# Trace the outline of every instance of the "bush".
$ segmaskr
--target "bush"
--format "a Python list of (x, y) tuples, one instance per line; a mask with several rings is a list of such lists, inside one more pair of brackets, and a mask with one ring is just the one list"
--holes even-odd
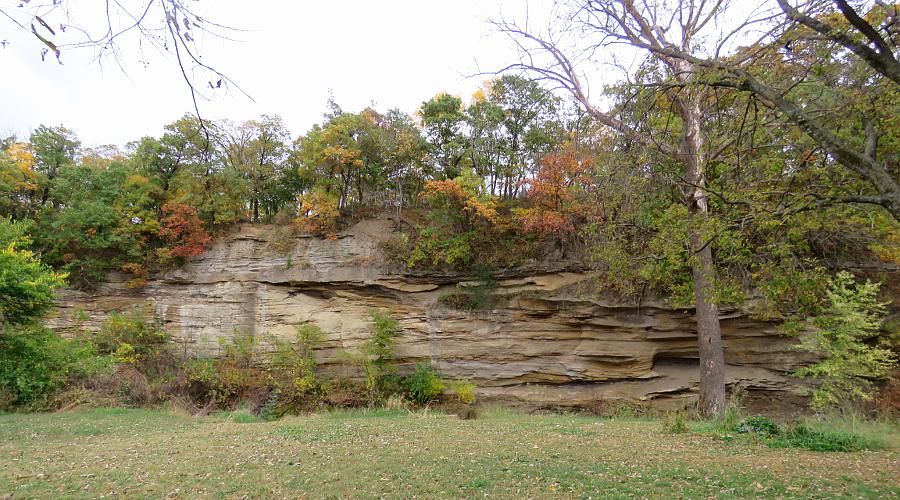
[(495, 294), (498, 285), (496, 280), (493, 277), (490, 268), (485, 265), (480, 265), (475, 272), (476, 277), (475, 284), (470, 284), (466, 286), (457, 285), (456, 291), (439, 295), (437, 300), (440, 305), (454, 309), (475, 311), (488, 309), (494, 306), (498, 300)]
[(424, 363), (418, 363), (415, 367), (413, 373), (404, 378), (404, 384), (411, 399), (420, 404), (425, 404), (439, 399), (445, 387), (445, 383), (438, 373), (428, 364)]
[(314, 324), (309, 323), (298, 325), (296, 331), (296, 343), (276, 341), (276, 350), (269, 365), (270, 377), (275, 386), (275, 390), (270, 397), (276, 399), (266, 403), (273, 406), (272, 411), (279, 414), (295, 409), (308, 403), (308, 396), (319, 396), (324, 392), (325, 386), (316, 374), (317, 362), (313, 351), (324, 342), (324, 332)]
[(120, 364), (114, 373), (106, 377), (103, 377), (104, 381), (99, 382), (101, 392), (115, 397), (116, 401), (120, 404), (135, 407), (141, 407), (153, 401), (154, 399), (147, 377), (131, 364)]
[(381, 311), (373, 310), (369, 312), (372, 322), (372, 337), (361, 346), (360, 355), (356, 359), (361, 363), (366, 375), (366, 386), (371, 396), (377, 398), (394, 393), (398, 387), (398, 382), (392, 362), (394, 355), (395, 339), (400, 333), (399, 322), (389, 313)]
[(53, 307), (53, 290), (57, 287), (64, 285), (65, 274), (59, 274), (43, 263), (37, 255), (26, 249), (32, 242), (25, 234), (27, 229), (24, 223), (16, 222), (4, 217), (0, 217), (0, 337), (4, 334), (2, 330), (4, 324), (15, 325), (25, 325), (33, 322)]
[(223, 356), (219, 358), (201, 358), (189, 360), (185, 367), (189, 395), (196, 400), (205, 400), (207, 404), (228, 405), (246, 396), (252, 389), (264, 385), (264, 379), (259, 369), (254, 366), (254, 347), (257, 341), (252, 335), (236, 332), (231, 339), (221, 337), (218, 342), (223, 347)]
[(214, 402), (218, 405), (229, 405), (243, 398), (253, 389), (264, 385), (264, 378), (258, 369), (253, 367), (240, 365), (229, 359), (195, 359), (188, 362), (186, 368), (189, 391), (193, 398)]
[(746, 434), (750, 433), (768, 437), (773, 437), (777, 436), (781, 433), (781, 429), (776, 423), (765, 417), (757, 415), (758, 416), (752, 416), (746, 419), (737, 427), (736, 432), (740, 434)]
[(54, 392), (72, 381), (99, 373), (111, 366), (113, 361), (108, 357), (98, 356), (90, 344), (63, 339), (57, 334), (43, 327), (33, 326), (16, 329), (9, 329), (0, 336), (0, 387), (6, 387), (8, 391), (6, 398), (12, 400), (12, 405), (18, 406), (35, 407), (45, 403)]
[(136, 311), (125, 315), (114, 313), (102, 324), (99, 331), (88, 337), (95, 347), (98, 353), (112, 355), (118, 363), (135, 364), (150, 360), (160, 355), (165, 349), (170, 339), (168, 333), (164, 331), (158, 322), (147, 322), (141, 313)]
[(476, 400), (475, 391), (476, 385), (466, 380), (456, 380), (448, 382), (448, 387), (454, 395), (458, 401), (467, 404), (473, 404)]
[(669, 412), (663, 422), (663, 427), (665, 432), (675, 434), (684, 433), (688, 431), (687, 421), (684, 414), (678, 411), (673, 412)]

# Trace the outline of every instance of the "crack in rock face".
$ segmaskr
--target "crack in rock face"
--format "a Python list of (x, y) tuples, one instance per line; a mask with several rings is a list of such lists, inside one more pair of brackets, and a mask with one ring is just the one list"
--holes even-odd
[[(326, 341), (316, 353), (324, 370), (339, 369), (341, 351), (353, 351), (369, 337), (369, 314), (372, 309), (389, 309), (403, 328), (396, 347), (396, 362), (401, 374), (418, 362), (429, 361), (448, 379), (467, 379), (477, 384), (479, 398), (538, 408), (594, 407), (602, 401), (623, 400), (661, 407), (691, 404), (696, 398), (698, 372), (696, 328), (691, 311), (667, 309), (662, 303), (643, 302), (639, 307), (586, 299), (581, 291), (592, 278), (575, 263), (537, 263), (501, 273), (490, 310), (474, 311), (452, 309), (438, 299), (475, 284), (471, 277), (449, 273), (398, 272), (385, 263), (379, 248), (392, 232), (391, 220), (368, 220), (352, 226), (335, 240), (293, 235), (293, 241), (272, 241), (277, 233), (272, 225), (242, 225), (183, 267), (153, 276), (141, 289), (126, 288), (127, 276), (114, 274), (92, 291), (64, 290), (59, 293), (57, 314), (48, 320), (49, 326), (64, 333), (75, 325), (94, 329), (113, 312), (138, 308), (161, 319), (174, 340), (193, 356), (216, 356), (220, 351), (218, 340), (242, 332), (257, 336), (260, 350), (272, 349), (275, 339), (293, 340), (296, 325), (312, 321), (326, 333)], [(793, 341), (780, 335), (776, 324), (751, 320), (740, 311), (723, 311), (721, 320), (729, 386), (770, 401), (796, 399), (801, 383), (786, 373), (809, 360), (792, 348)]]

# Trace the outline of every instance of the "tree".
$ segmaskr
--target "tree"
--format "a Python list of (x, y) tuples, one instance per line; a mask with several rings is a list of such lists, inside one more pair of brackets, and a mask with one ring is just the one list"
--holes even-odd
[(188, 165), (195, 153), (192, 149), (196, 142), (191, 137), (194, 133), (196, 120), (189, 114), (171, 124), (166, 125), (164, 135), (158, 139), (151, 137), (142, 138), (133, 148), (132, 161), (136, 163), (139, 170), (158, 183), (164, 192), (168, 192), (173, 179)]
[(37, 243), (46, 261), (68, 272), (71, 286), (90, 287), (105, 278), (107, 272), (120, 269), (129, 264), (144, 265), (159, 230), (157, 211), (158, 187), (145, 177), (138, 175), (125, 162), (111, 161), (107, 164), (92, 165), (78, 164), (63, 170), (51, 193), (53, 199), (63, 201), (58, 209), (47, 210), (35, 231)]
[[(651, 1), (604, 0), (571, 3), (566, 30), (581, 30), (580, 35), (589, 40), (587, 52), (621, 43), (642, 50), (658, 65), (659, 76), (670, 84), (667, 96), (680, 123), (680, 138), (675, 144), (659, 143), (652, 136), (629, 126), (617, 116), (619, 110), (603, 111), (592, 102), (584, 84), (572, 61), (560, 48), (552, 33), (543, 37), (520, 28), (511, 22), (499, 21), (496, 26), (512, 37), (524, 51), (522, 61), (510, 66), (536, 73), (540, 79), (553, 81), (573, 94), (594, 119), (630, 139), (655, 148), (679, 165), (684, 183), (682, 196), (694, 222), (688, 234), (692, 255), (690, 262), (693, 278), (700, 364), (700, 411), (707, 415), (721, 415), (725, 405), (725, 368), (719, 320), (719, 309), (715, 299), (716, 271), (712, 251), (700, 228), (709, 210), (708, 194), (706, 190), (708, 150), (702, 125), (703, 119), (701, 104), (705, 97), (701, 89), (695, 86), (692, 63), (688, 60), (669, 57), (660, 50), (670, 46), (682, 47), (684, 51), (697, 49), (701, 39), (706, 35), (705, 28), (722, 13), (722, 2), (714, 3), (683, 1), (670, 5), (658, 5)], [(536, 58), (547, 57), (544, 65), (535, 62)], [(660, 27), (661, 20), (668, 20), (669, 25)]]
[(167, 127), (167, 135), (171, 133), (171, 138), (167, 140), (176, 145), (175, 152), (181, 158), (177, 173), (172, 176), (166, 200), (189, 204), (197, 210), (198, 215), (208, 227), (246, 220), (248, 193), (247, 181), (238, 169), (228, 164), (225, 158), (225, 154), (218, 145), (225, 144), (219, 136), (221, 125), (216, 123), (204, 124), (197, 116), (187, 115)]
[(857, 285), (852, 274), (842, 271), (833, 280), (827, 293), (828, 305), (823, 313), (811, 319), (814, 330), (803, 339), (799, 347), (823, 356), (821, 361), (797, 370), (795, 376), (819, 378), (820, 385), (813, 391), (812, 404), (814, 408), (823, 409), (849, 403), (855, 400), (871, 400), (871, 381), (886, 378), (897, 364), (897, 356), (888, 348), (871, 344), (876, 337), (886, 314), (885, 304), (878, 302), (879, 285), (868, 281)]
[(420, 262), (426, 262), (432, 266), (447, 265), (461, 267), (466, 267), (475, 259), (474, 248), (485, 239), (490, 241), (495, 239), (491, 231), (493, 225), (498, 221), (497, 204), (497, 197), (490, 194), (484, 185), (483, 179), (471, 169), (465, 169), (460, 175), (453, 179), (427, 181), (421, 195), (428, 209), (426, 215), (427, 225), (418, 228), (417, 240), (407, 262), (408, 266), (414, 266)]
[[(729, 88), (752, 94), (759, 104), (775, 109), (783, 119), (803, 132), (834, 161), (868, 183), (871, 191), (818, 200), (816, 204), (855, 203), (880, 205), (896, 220), (900, 220), (900, 186), (897, 181), (895, 142), (889, 136), (898, 104), (898, 86), (892, 75), (896, 67), (896, 58), (886, 50), (888, 41), (896, 46), (897, 30), (893, 29), (896, 8), (877, 2), (864, 17), (845, 1), (835, 0), (839, 13), (830, 8), (831, 3), (823, 0), (802, 0), (797, 7), (786, 0), (778, 0), (781, 15), (768, 11), (740, 20), (731, 29), (718, 32), (716, 46), (701, 54), (680, 43), (669, 43), (661, 34), (665, 29), (654, 29), (656, 18), (626, 26), (617, 23), (602, 28), (622, 28), (609, 40), (624, 41), (680, 66), (681, 79), (716, 88)], [(585, 89), (580, 81), (568, 77), (568, 68), (574, 71), (571, 61), (550, 42), (539, 40), (547, 45), (541, 49), (552, 53), (559, 70), (544, 75), (586, 99)], [(843, 95), (828, 95), (834, 87), (827, 85), (819, 87), (825, 95), (807, 92), (806, 83), (816, 84), (829, 71), (836, 71), (857, 81), (857, 85), (837, 87), (853, 90)], [(733, 36), (759, 26), (768, 28), (763, 35), (747, 47), (734, 48)], [(635, 8), (632, 2), (617, 2), (631, 7), (619, 10), (602, 7), (603, 12), (617, 18), (654, 10)], [(624, 127), (612, 115), (591, 113), (611, 126)], [(679, 5), (692, 12), (697, 12), (695, 2), (682, 0)], [(607, 2), (589, 2), (587, 17)], [(708, 28), (710, 22), (698, 17), (695, 28)], [(714, 10), (722, 11), (726, 4), (718, 1)], [(864, 18), (876, 20), (877, 29)], [(772, 72), (780, 66), (790, 70)]]
[[(487, 84), (484, 93), (486, 97), (479, 105), (488, 108), (486, 113), (489, 117), (488, 126), (479, 128), (490, 130), (490, 124), (497, 128), (489, 135), (497, 139), (492, 142), (498, 153), (488, 156), (496, 160), (488, 172), (492, 192), (506, 198), (517, 196), (524, 180), (536, 170), (542, 156), (550, 152), (556, 144), (559, 130), (556, 118), (559, 99), (536, 81), (513, 75), (504, 75)], [(475, 129), (475, 123), (472, 119), (471, 128)]]
[(562, 239), (570, 237), (578, 232), (577, 226), (584, 220), (589, 206), (584, 194), (588, 189), (591, 182), (589, 172), (591, 165), (588, 159), (579, 157), (571, 145), (559, 152), (545, 155), (535, 176), (524, 183), (528, 186), (527, 196), (530, 206), (518, 211), (518, 216), (523, 223), (522, 228), (526, 231), (533, 231), (545, 236), (552, 236)]
[(250, 197), (248, 202), (251, 221), (260, 222), (260, 207), (269, 219), (292, 197), (286, 199), (271, 196), (284, 177), (290, 152), (289, 145), (289, 132), (280, 117), (264, 115), (258, 120), (250, 120), (236, 126), (228, 123), (220, 123), (217, 129), (217, 136), (227, 164), (238, 172), (246, 181)]
[(422, 103), (419, 113), (425, 135), (434, 149), (437, 171), (439, 176), (446, 179), (452, 179), (460, 174), (465, 151), (465, 142), (462, 134), (465, 118), (462, 100), (458, 97), (444, 93), (440, 93), (429, 100)]
[(383, 115), (368, 107), (359, 113), (342, 112), (330, 118), (322, 125), (317, 125), (299, 140), (298, 155), (305, 177), (310, 179), (329, 196), (337, 195), (339, 212), (346, 214), (355, 206), (361, 205), (380, 195), (387, 181), (385, 161), (385, 124)]
[[(0, 19), (34, 38), (43, 61), (50, 54), (61, 64), (65, 53), (80, 50), (93, 50), (96, 60), (102, 62), (111, 57), (121, 70), (125, 68), (121, 53), (123, 47), (135, 47), (143, 53), (146, 48), (151, 48), (165, 55), (174, 57), (181, 76), (188, 87), (194, 104), (194, 111), (200, 116), (197, 99), (204, 96), (204, 91), (232, 87), (245, 94), (235, 82), (203, 60), (197, 40), (207, 37), (226, 39), (233, 29), (207, 19), (196, 12), (197, 3), (186, 0), (106, 1), (88, 7), (71, 0), (57, 0), (52, 2), (8, 2), (0, 5)], [(101, 22), (84, 22), (92, 16)]]
[(394, 202), (397, 208), (398, 225), (402, 215), (402, 210), (408, 200), (414, 200), (416, 194), (420, 192), (427, 176), (431, 173), (427, 160), (429, 145), (411, 117), (399, 110), (394, 109), (387, 112), (385, 116), (384, 150), (385, 160), (385, 174), (388, 184), (392, 186), (396, 193)]
[(18, 142), (12, 142), (5, 150), (0, 151), (0, 216), (6, 216), (15, 219), (27, 217), (34, 214), (35, 209), (35, 198), (39, 189), (37, 172), (35, 172), (35, 160), (29, 144)]
[(35, 171), (40, 174), (39, 181), (41, 185), (40, 203), (41, 207), (46, 204), (55, 179), (59, 176), (62, 169), (74, 163), (76, 154), (81, 144), (73, 132), (61, 126), (57, 127), (49, 127), (41, 125), (31, 134), (30, 141), (35, 161)]
[[(876, 1), (870, 16), (861, 15), (847, 0), (833, 0), (842, 18), (833, 23), (827, 17), (835, 17), (829, 1), (815, 0), (802, 0), (796, 7), (786, 0), (778, 0), (778, 4), (788, 19), (813, 30), (820, 36), (837, 44), (850, 51), (883, 76), (900, 85), (900, 64), (895, 55), (897, 30), (893, 26), (898, 15), (896, 6), (890, 7)], [(873, 26), (867, 18), (882, 21), (880, 25)]]
[(179, 203), (168, 203), (162, 207), (165, 216), (161, 223), (159, 234), (162, 239), (167, 242), (168, 246), (158, 250), (158, 254), (162, 254), (164, 261), (170, 257), (187, 258), (197, 256), (203, 253), (206, 247), (212, 240), (211, 236), (205, 231), (202, 221), (198, 217), (195, 209), (191, 206)]
[(64, 284), (65, 275), (57, 273), (41, 262), (35, 254), (25, 248), (32, 243), (26, 235), (26, 227), (21, 223), (14, 222), (9, 219), (0, 217), (0, 333), (4, 333), (6, 327), (28, 324), (40, 317), (53, 306), (53, 289)]

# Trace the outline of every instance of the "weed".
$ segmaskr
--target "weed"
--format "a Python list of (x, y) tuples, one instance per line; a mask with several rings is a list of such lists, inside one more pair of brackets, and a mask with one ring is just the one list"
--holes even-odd
[(688, 431), (687, 421), (684, 414), (681, 412), (669, 412), (663, 421), (663, 428), (667, 433), (676, 434), (684, 433)]
[(242, 412), (235, 412), (231, 414), (231, 420), (235, 423), (257, 423), (265, 421), (261, 418), (246, 412), (240, 411)]
[(786, 432), (783, 436), (772, 439), (768, 445), (774, 448), (799, 448), (812, 451), (829, 452), (849, 452), (867, 449), (873, 446), (859, 435), (843, 431), (815, 429), (807, 425), (801, 424)]

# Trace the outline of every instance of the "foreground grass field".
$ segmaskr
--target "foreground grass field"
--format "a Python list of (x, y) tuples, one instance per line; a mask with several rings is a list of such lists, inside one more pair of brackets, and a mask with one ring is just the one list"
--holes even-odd
[(125, 496), (130, 497), (259, 497), (263, 498), (332, 497), (571, 497), (822, 497), (841, 496), (887, 498), (900, 497), (900, 454), (896, 450), (828, 453), (768, 448), (765, 444), (695, 433), (667, 434), (658, 422), (591, 418), (566, 415), (534, 416), (492, 412), (476, 420), (460, 420), (455, 417), (431, 413), (354, 412), (287, 418), (273, 422), (243, 422), (233, 414), (198, 418), (161, 411), (109, 409), (47, 414), (0, 414), (0, 498)]

